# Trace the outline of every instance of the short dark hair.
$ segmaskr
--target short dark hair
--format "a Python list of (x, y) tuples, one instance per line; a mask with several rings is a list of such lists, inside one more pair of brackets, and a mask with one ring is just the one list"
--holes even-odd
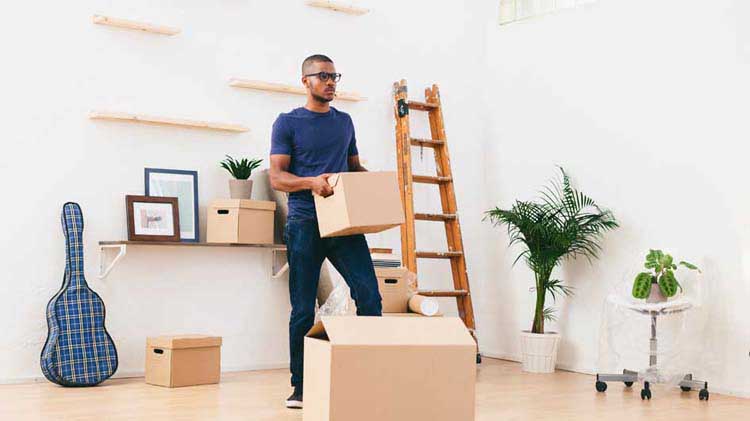
[(305, 74), (307, 70), (306, 69), (312, 64), (316, 62), (322, 62), (333, 63), (333, 60), (327, 56), (320, 54), (315, 54), (308, 57), (303, 61), (301, 69), (303, 74)]

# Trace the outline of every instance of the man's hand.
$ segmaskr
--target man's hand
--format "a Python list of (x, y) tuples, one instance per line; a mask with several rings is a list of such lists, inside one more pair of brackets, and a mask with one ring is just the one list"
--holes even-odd
[(333, 194), (333, 189), (328, 182), (328, 178), (333, 174), (326, 173), (320, 175), (316, 177), (311, 177), (311, 191), (315, 194), (320, 196), (325, 197), (329, 196)]

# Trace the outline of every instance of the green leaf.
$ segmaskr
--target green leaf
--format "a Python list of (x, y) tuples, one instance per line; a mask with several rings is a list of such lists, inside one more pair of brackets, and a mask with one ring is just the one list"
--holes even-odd
[[(690, 263), (684, 261), (680, 261), (679, 264), (687, 268), (692, 270), (696, 270), (699, 272), (701, 272), (699, 268), (696, 266)], [(676, 267), (675, 268), (676, 270)]]
[(237, 160), (227, 154), (225, 159), (220, 163), (221, 167), (227, 170), (235, 179), (248, 179), (251, 175), (253, 170), (257, 168), (263, 160), (261, 159), (252, 159), (244, 158)]
[(563, 296), (573, 296), (573, 288), (563, 285), (561, 280), (549, 280), (543, 282), (542, 285), (546, 292), (548, 292), (552, 295), (553, 301), (557, 302), (556, 301), (558, 295)]
[(650, 249), (646, 257), (645, 268), (649, 269), (653, 269), (656, 270), (659, 266), (659, 254), (662, 251)]
[(653, 275), (648, 272), (641, 272), (635, 277), (632, 292), (633, 297), (640, 299), (646, 299), (650, 294), (652, 285)]
[(659, 279), (658, 283), (661, 291), (664, 296), (669, 297), (674, 296), (677, 292), (678, 287), (681, 288), (675, 276), (673, 271), (668, 269), (662, 275)]
[(546, 321), (557, 321), (556, 310), (556, 309), (552, 307), (548, 307), (543, 310), (543, 319)]

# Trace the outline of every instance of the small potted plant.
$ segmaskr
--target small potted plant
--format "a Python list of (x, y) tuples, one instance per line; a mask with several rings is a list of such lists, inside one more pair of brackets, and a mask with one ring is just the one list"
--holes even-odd
[(634, 280), (632, 292), (633, 297), (640, 299), (644, 299), (649, 303), (657, 303), (666, 301), (677, 294), (678, 290), (682, 293), (682, 287), (675, 275), (678, 265), (700, 272), (697, 266), (684, 261), (675, 264), (672, 256), (663, 252), (662, 250), (655, 250), (651, 249), (646, 257), (645, 268), (651, 270), (639, 273)]
[(253, 170), (260, 166), (262, 159), (250, 159), (244, 158), (237, 160), (226, 154), (226, 159), (220, 162), (221, 167), (227, 170), (234, 178), (229, 180), (230, 198), (235, 199), (250, 199), (252, 190), (252, 180), (248, 180)]
[(536, 296), (533, 321), (530, 331), (521, 332), (523, 371), (546, 373), (554, 371), (560, 335), (554, 332), (545, 332), (545, 320), (555, 320), (554, 308), (545, 306), (548, 293), (554, 301), (559, 295), (571, 295), (572, 289), (561, 280), (552, 278), (552, 271), (566, 258), (585, 257), (589, 259), (596, 258), (601, 250), (600, 242), (604, 233), (619, 226), (611, 211), (599, 207), (592, 199), (571, 187), (569, 178), (561, 167), (562, 178), (540, 192), (540, 202), (518, 201), (508, 210), (496, 208), (486, 212), (486, 216), (496, 225), (507, 225), (511, 245), (518, 244), (524, 245), (524, 250), (519, 254), (514, 263), (523, 259), (534, 274), (535, 280), (532, 290)]

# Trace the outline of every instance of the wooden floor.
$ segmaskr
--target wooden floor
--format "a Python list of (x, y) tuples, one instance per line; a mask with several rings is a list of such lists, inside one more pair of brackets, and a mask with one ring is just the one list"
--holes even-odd
[[(290, 392), (287, 369), (251, 372), (231, 373), (223, 375), (221, 384), (173, 389), (146, 385), (141, 378), (111, 380), (98, 387), (70, 389), (44, 383), (0, 386), (0, 420), (207, 420), (298, 421), (302, 419), (302, 411), (283, 408), (283, 402)], [(704, 420), (735, 420), (750, 419), (750, 400), (712, 394), (709, 402), (699, 402), (696, 392), (682, 393), (676, 388), (654, 386), (652, 401), (641, 401), (639, 386), (628, 390), (621, 385), (611, 383), (605, 395), (594, 391), (594, 377), (566, 372), (544, 375), (523, 373), (517, 363), (485, 358), (478, 371), (477, 398), (477, 421), (554, 419), (559, 420)]]

